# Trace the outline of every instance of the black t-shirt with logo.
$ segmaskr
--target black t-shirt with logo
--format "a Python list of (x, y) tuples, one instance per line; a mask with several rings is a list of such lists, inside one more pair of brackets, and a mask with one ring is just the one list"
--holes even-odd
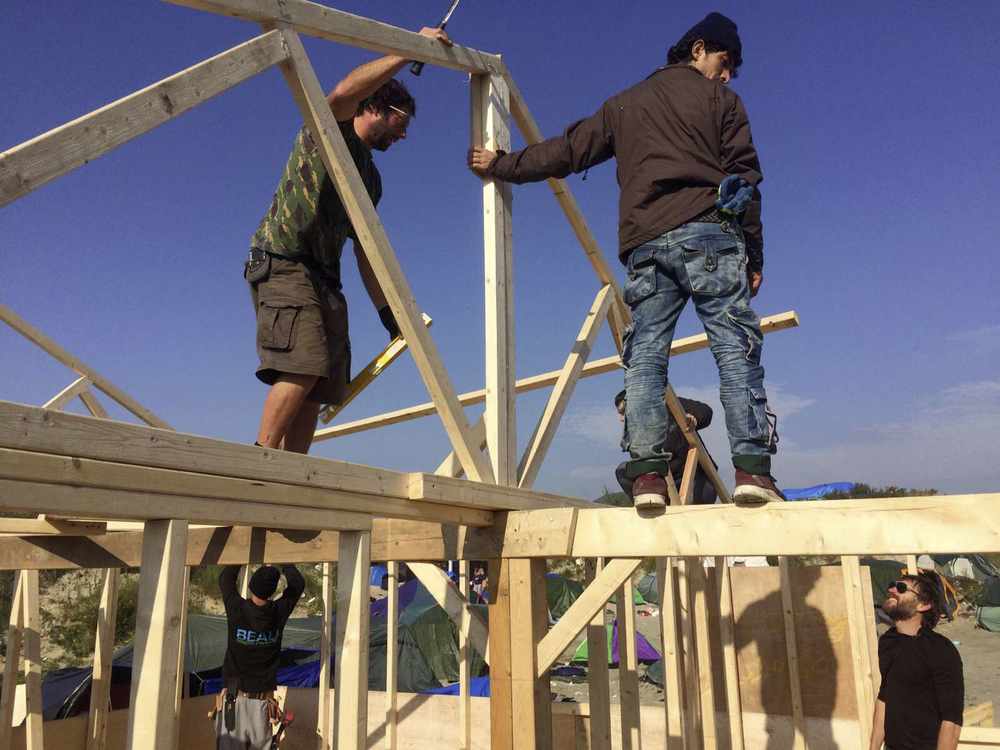
[(286, 588), (279, 598), (260, 606), (243, 598), (236, 589), (240, 566), (226, 566), (220, 576), (219, 582), (227, 617), (227, 648), (223, 668), (224, 683), (229, 687), (236, 686), (245, 692), (264, 692), (276, 688), (276, 675), (281, 647), (283, 629), (305, 588), (305, 580), (294, 565), (285, 565), (280, 568), (286, 579)]
[(964, 683), (961, 658), (954, 644), (947, 637), (923, 627), (915, 637), (900, 633), (893, 627), (879, 639), (879, 663), (882, 680), (878, 698), (886, 704), (885, 719), (885, 745), (892, 750), (935, 750), (941, 722), (946, 720), (961, 725), (963, 720), (964, 698)]

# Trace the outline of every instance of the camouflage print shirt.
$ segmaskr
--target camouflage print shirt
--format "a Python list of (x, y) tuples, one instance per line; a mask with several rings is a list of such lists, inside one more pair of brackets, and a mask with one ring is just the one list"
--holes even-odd
[[(320, 155), (320, 151), (307, 127), (303, 127), (298, 134), (269, 208), (251, 239), (251, 245), (273, 254), (291, 258), (306, 257), (319, 267), (332, 285), (339, 290), (341, 278), (341, 255), (346, 238), (357, 239), (346, 211), (333, 185)], [(377, 206), (382, 194), (381, 178), (370, 150), (355, 133), (352, 120), (338, 123), (372, 202)]]

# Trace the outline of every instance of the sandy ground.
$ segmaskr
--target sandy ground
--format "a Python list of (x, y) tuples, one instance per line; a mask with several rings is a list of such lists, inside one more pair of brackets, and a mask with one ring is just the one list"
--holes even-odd
[[(963, 661), (965, 677), (965, 706), (972, 707), (988, 701), (992, 702), (1000, 722), (1000, 634), (976, 628), (974, 618), (958, 616), (953, 622), (940, 624), (938, 631), (956, 642)], [(588, 702), (588, 688), (585, 676), (577, 678), (552, 678), (551, 685), (552, 692), (565, 699), (581, 702)], [(637, 630), (660, 652), (659, 617), (656, 607), (641, 606), (637, 609), (641, 616), (637, 617)], [(644, 678), (646, 666), (640, 664), (640, 702), (644, 704), (662, 704), (664, 694), (662, 689)], [(619, 702), (618, 670), (611, 667), (609, 677), (612, 702)], [(567, 664), (584, 636), (580, 636), (562, 656), (559, 664)], [(613, 609), (608, 608), (609, 619), (614, 617)], [(879, 634), (887, 629), (880, 625)]]

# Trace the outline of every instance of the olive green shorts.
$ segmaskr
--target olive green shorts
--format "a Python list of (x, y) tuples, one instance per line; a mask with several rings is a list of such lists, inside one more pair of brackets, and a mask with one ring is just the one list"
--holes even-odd
[(337, 404), (343, 402), (350, 373), (350, 344), (348, 332), (348, 313), (346, 299), (340, 291), (329, 287), (320, 275), (300, 263), (269, 255), (265, 263), (269, 268), (255, 273), (256, 281), (250, 283), (252, 299), (257, 319), (257, 349), (260, 361), (256, 376), (270, 386), (283, 374), (314, 375), (320, 378), (307, 397), (311, 401), (327, 404)]

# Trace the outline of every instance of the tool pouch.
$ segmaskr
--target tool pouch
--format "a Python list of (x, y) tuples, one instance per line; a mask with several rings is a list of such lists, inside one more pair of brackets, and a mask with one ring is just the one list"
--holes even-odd
[(251, 248), (249, 252), (247, 261), (244, 265), (244, 276), (247, 282), (252, 285), (267, 279), (270, 273), (271, 267), (271, 256), (258, 248)]
[(233, 732), (236, 727), (236, 691), (226, 693), (224, 707), (224, 723), (225, 727), (228, 732)]

